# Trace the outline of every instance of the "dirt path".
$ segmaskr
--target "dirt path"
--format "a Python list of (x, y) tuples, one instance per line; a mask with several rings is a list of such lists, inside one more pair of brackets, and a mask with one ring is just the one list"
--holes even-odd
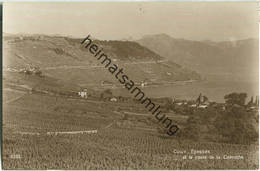
[[(64, 66), (48, 67), (43, 68), (40, 70), (49, 70), (64, 69), (83, 69), (98, 68), (104, 68), (104, 66), (100, 65), (102, 66), (96, 66), (98, 65), (92, 66), (86, 66), (82, 65), (74, 66), (70, 66), (64, 65)], [(147, 62), (136, 62), (122, 63), (122, 65), (130, 65), (145, 64), (150, 64), (163, 63), (167, 61), (149, 61)]]
[(145, 116), (149, 116), (149, 113), (145, 114), (144, 113), (140, 113), (128, 112), (122, 112), (126, 114), (132, 115)]
[(22, 95), (17, 97), (6, 101), (2, 103), (4, 104), (8, 104), (12, 102), (16, 101), (22, 98), (25, 94)]

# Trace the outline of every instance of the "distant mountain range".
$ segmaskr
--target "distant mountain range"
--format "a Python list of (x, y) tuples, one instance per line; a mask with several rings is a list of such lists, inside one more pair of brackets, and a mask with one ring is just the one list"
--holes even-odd
[(203, 75), (216, 74), (243, 75), (243, 77), (249, 76), (253, 74), (257, 75), (258, 71), (258, 39), (249, 39), (233, 41), (213, 42), (215, 41), (196, 41), (181, 39), (176, 39), (168, 35), (164, 34), (159, 34), (157, 35), (151, 35), (145, 36), (137, 42), (162, 56), (172, 61), (189, 68), (197, 71)]

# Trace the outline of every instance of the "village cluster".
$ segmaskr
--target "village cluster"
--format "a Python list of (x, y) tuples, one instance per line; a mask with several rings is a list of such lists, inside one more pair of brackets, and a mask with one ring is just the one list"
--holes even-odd
[[(185, 106), (190, 108), (194, 108), (205, 109), (209, 107), (210, 106), (221, 105), (223, 110), (225, 110), (226, 106), (225, 103), (218, 103), (210, 101), (206, 95), (203, 95), (200, 93), (196, 100), (187, 100), (181, 99), (171, 98), (171, 103), (177, 106)], [(254, 98), (252, 95), (250, 99), (246, 105), (247, 110), (257, 110), (259, 105), (259, 97), (257, 96)], [(105, 99), (112, 102), (117, 102), (121, 100), (123, 98), (121, 97), (112, 96), (114, 95), (111, 93), (106, 94), (105, 90), (103, 93), (104, 93), (106, 97)], [(78, 92), (78, 95), (79, 97), (87, 99), (88, 97), (88, 89), (85, 88)], [(107, 90), (109, 90), (108, 88)]]

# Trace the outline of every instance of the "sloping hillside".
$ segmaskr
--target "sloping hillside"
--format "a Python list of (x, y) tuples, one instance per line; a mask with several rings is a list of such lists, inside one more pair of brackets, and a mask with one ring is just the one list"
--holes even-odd
[[(58, 36), (32, 35), (9, 35), (4, 37), (4, 54), (3, 65), (5, 70), (11, 69), (19, 71), (21, 69), (29, 65), (36, 66), (40, 68), (44, 75), (71, 82), (81, 85), (95, 85), (99, 84), (103, 81), (109, 81), (118, 84), (118, 81), (111, 76), (104, 68), (80, 43), (83, 40)], [(144, 47), (135, 42), (123, 41), (105, 41), (95, 40), (95, 43), (102, 47), (104, 52), (109, 55), (114, 62), (124, 69), (124, 70), (134, 81), (139, 82), (144, 81), (152, 83), (158, 83), (189, 80), (197, 80), (201, 77), (196, 73), (185, 68), (175, 63), (166, 61), (163, 57)]]

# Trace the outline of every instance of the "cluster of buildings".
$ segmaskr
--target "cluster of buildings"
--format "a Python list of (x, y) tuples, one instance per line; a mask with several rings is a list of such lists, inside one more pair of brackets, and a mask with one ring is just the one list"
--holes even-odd
[[(218, 103), (218, 104), (214, 102), (210, 102), (207, 97), (201, 94), (200, 94), (196, 100), (195, 101), (179, 100), (173, 100), (173, 103), (179, 106), (183, 105), (187, 105), (192, 108), (200, 108), (204, 109), (208, 107), (210, 105), (221, 105), (224, 111), (226, 108), (226, 104), (224, 103)], [(257, 96), (256, 95), (255, 100), (253, 96), (252, 96), (250, 101), (245, 105), (243, 106), (249, 111), (257, 111), (259, 107), (259, 97)], [(237, 106), (240, 106), (236, 104), (234, 104)]]
[(185, 100), (181, 101), (175, 100), (173, 100), (173, 103), (179, 106), (184, 105), (188, 105), (189, 107), (196, 108), (203, 108), (203, 109), (208, 107), (210, 104), (210, 103), (207, 97), (203, 95), (200, 93), (199, 97), (196, 100), (196, 101), (189, 102)]
[(25, 68), (19, 70), (21, 71), (18, 72), (23, 73), (30, 75), (35, 75), (42, 76), (42, 73), (39, 67), (31, 65), (29, 65)]
[(206, 96), (202, 96), (201, 92), (199, 96), (196, 100), (196, 107), (201, 108), (207, 108), (210, 104), (210, 103), (207, 97)]

